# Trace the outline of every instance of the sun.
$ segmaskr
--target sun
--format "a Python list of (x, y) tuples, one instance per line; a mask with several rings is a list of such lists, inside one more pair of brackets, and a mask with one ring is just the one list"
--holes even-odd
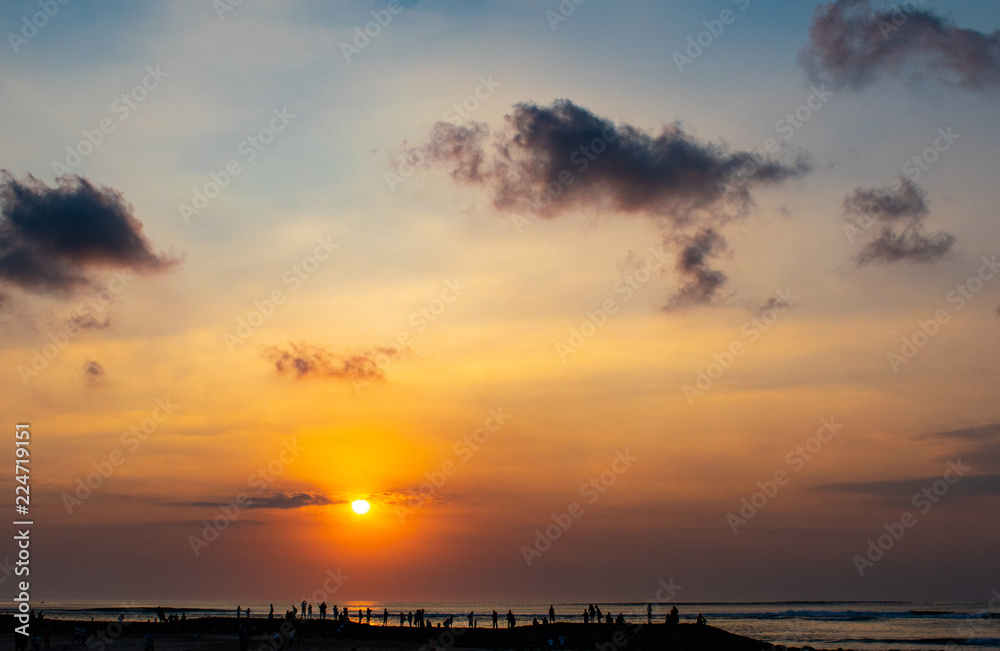
[(368, 513), (370, 509), (370, 503), (366, 500), (362, 499), (358, 499), (351, 503), (351, 507), (354, 513), (361, 515)]

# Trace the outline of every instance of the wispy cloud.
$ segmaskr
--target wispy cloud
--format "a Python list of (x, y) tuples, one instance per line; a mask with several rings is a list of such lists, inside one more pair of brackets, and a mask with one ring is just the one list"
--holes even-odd
[(279, 374), (292, 376), (297, 379), (316, 378), (375, 381), (385, 379), (384, 366), (378, 363), (380, 358), (391, 359), (401, 354), (398, 349), (387, 347), (377, 347), (373, 351), (348, 354), (338, 353), (327, 347), (304, 342), (287, 344), (283, 346), (273, 345), (262, 346), (261, 355), (273, 364)]
[(869, 0), (839, 0), (817, 7), (809, 34), (809, 43), (800, 55), (800, 60), (814, 79), (843, 87), (861, 88), (882, 76), (897, 77), (927, 77), (968, 89), (983, 90), (1000, 88), (1000, 30), (987, 33), (957, 27), (945, 18), (929, 11), (916, 9), (905, 3), (881, 10), (872, 9)]
[(104, 383), (106, 376), (106, 370), (99, 362), (92, 360), (88, 360), (84, 363), (83, 370), (85, 379), (90, 386), (98, 386)]
[(728, 250), (725, 240), (715, 229), (705, 228), (693, 236), (680, 236), (675, 239), (681, 247), (676, 264), (676, 269), (683, 282), (681, 286), (668, 302), (667, 309), (674, 309), (690, 305), (710, 302), (728, 279), (723, 272), (710, 268), (709, 260)]
[(929, 213), (923, 190), (908, 179), (900, 178), (895, 186), (868, 188), (858, 188), (844, 199), (844, 218), (854, 223), (865, 219), (866, 226), (861, 232), (862, 246), (855, 256), (856, 261), (862, 265), (877, 263), (892, 263), (904, 261), (931, 262), (951, 253), (956, 239), (947, 232), (925, 233), (922, 222)]
[[(310, 507), (344, 503), (344, 500), (335, 500), (319, 493), (297, 492), (289, 492), (260, 496), (249, 496), (240, 501), (242, 508), (251, 509), (270, 509), (289, 510)], [(178, 506), (208, 508), (216, 508), (227, 500), (218, 501), (195, 501), (173, 502), (169, 503), (170, 506)]]

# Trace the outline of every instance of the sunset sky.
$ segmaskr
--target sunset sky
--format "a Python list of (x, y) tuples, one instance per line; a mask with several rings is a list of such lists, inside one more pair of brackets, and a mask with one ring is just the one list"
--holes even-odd
[[(75, 2), (4, 2), (0, 97), (0, 393), (4, 426), (32, 425), (32, 573), (36, 598), (300, 600), (339, 568), (348, 578), (333, 600), (648, 600), (662, 578), (683, 586), (677, 600), (984, 599), (1000, 584), (1000, 382), (1000, 287), (997, 172), (1000, 167), (1000, 5), (986, 0), (834, 3), (541, 1)], [(366, 516), (350, 511), (355, 498), (372, 503)]]

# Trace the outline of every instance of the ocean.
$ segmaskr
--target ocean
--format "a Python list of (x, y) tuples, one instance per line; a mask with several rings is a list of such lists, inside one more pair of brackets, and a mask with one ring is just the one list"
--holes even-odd
[[(779, 645), (833, 649), (929, 651), (933, 649), (965, 649), (1000, 650), (1000, 594), (991, 600), (982, 602), (785, 602), (763, 603), (677, 603), (682, 622), (693, 622), (699, 613), (707, 618), (709, 624), (728, 631)], [(372, 608), (372, 625), (381, 625), (382, 609), (389, 609), (389, 625), (399, 625), (399, 613), (425, 608), (425, 618), (436, 624), (453, 615), (455, 627), (468, 627), (468, 613), (474, 611), (479, 627), (490, 626), (489, 615), (494, 608), (500, 615), (500, 627), (508, 609), (514, 611), (518, 625), (531, 623), (533, 617), (546, 618), (550, 604), (530, 603), (451, 602), (446, 603), (384, 602), (347, 602), (350, 614), (356, 622), (359, 609)], [(155, 619), (156, 607), (162, 607), (169, 613), (185, 613), (187, 617), (235, 616), (236, 604), (212, 602), (117, 603), (113, 602), (52, 601), (33, 604), (49, 618), (109, 621), (124, 613), (126, 621), (143, 621)], [(646, 602), (594, 604), (616, 617), (621, 612), (629, 623), (644, 623), (646, 619)], [(588, 603), (559, 603), (554, 605), (557, 621), (582, 622), (582, 614)], [(270, 603), (248, 602), (240, 604), (244, 611), (249, 607), (253, 618), (266, 617)], [(654, 622), (662, 622), (670, 605), (654, 604)], [(275, 615), (280, 618), (293, 604), (275, 603)], [(313, 617), (318, 617), (318, 610), (313, 603)]]

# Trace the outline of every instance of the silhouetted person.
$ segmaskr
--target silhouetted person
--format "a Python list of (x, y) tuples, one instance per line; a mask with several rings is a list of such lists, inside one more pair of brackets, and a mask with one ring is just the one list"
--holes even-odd
[(586, 608), (583, 612), (583, 621), (585, 625), (590, 623), (589, 622), (589, 612)]
[(596, 610), (594, 605), (590, 603), (589, 608), (589, 616), (591, 621), (595, 621)]
[(601, 610), (599, 606), (595, 606), (596, 616), (595, 623), (600, 623), (603, 619), (602, 611)]
[(389, 617), (389, 613), (387, 609), (384, 608), (383, 615), (383, 626), (387, 626)]
[(679, 613), (677, 607), (673, 606), (669, 614), (668, 618), (667, 623), (675, 625), (679, 623)]
[(509, 610), (506, 616), (508, 628), (514, 628), (516, 625), (516, 619), (511, 610)]
[(707, 620), (705, 619), (701, 613), (699, 613), (696, 620), (696, 625), (702, 626), (707, 624)]
[(470, 611), (469, 615), (468, 616), (468, 620), (469, 628), (475, 628), (475, 620), (474, 611)]
[(498, 614), (496, 610), (492, 610), (492, 628), (497, 630), (498, 626)]
[(268, 618), (269, 620), (273, 620), (274, 616), (274, 609), (273, 604), (270, 604), (270, 608)]
[(548, 619), (550, 623), (555, 623), (555, 616), (554, 609), (553, 605), (550, 605), (550, 607), (548, 611)]
[(647, 603), (647, 622), (648, 624), (652, 624), (652, 608), (651, 604)]
[(325, 620), (325, 618), (327, 610), (327, 606), (325, 601), (324, 601), (320, 603), (319, 608), (319, 612), (320, 618), (321, 620)]
[[(615, 623), (619, 625), (623, 625), (625, 624), (625, 620), (622, 613), (620, 612), (615, 621)], [(608, 616), (610, 619), (610, 614)]]
[(413, 613), (408, 611), (407, 616), (407, 621), (409, 626), (412, 627), (413, 625)]
[(236, 618), (239, 619), (240, 619), (241, 613), (242, 611), (241, 606), (238, 605), (236, 611)]

